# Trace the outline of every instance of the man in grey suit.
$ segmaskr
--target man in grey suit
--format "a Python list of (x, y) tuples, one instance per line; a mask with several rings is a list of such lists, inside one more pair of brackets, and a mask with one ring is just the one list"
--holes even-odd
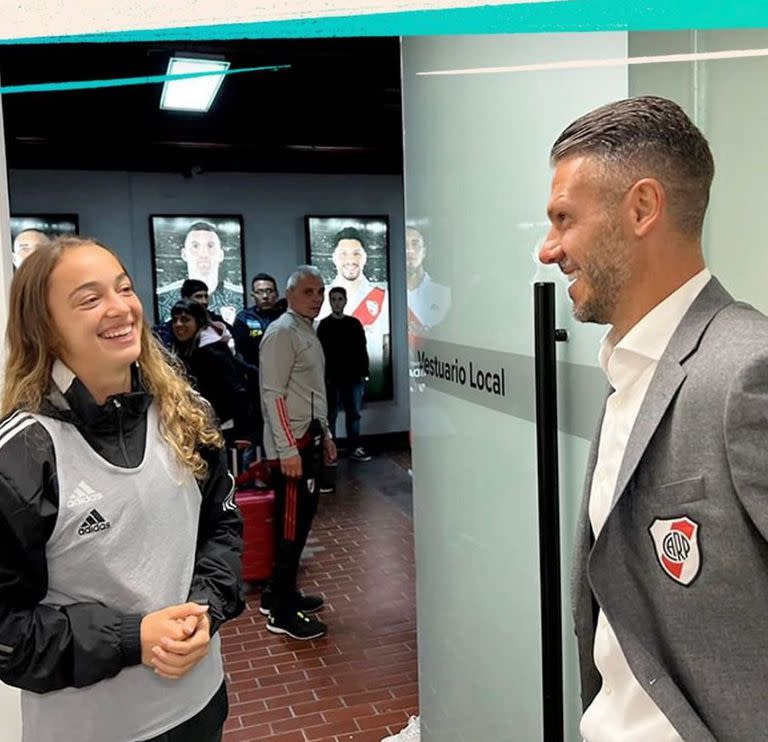
[(676, 104), (662, 98), (640, 97), (609, 104), (581, 117), (564, 130), (551, 150), (554, 175), (548, 209), (551, 228), (539, 259), (557, 264), (570, 279), (569, 292), (577, 320), (611, 325), (600, 346), (600, 363), (611, 385), (589, 461), (576, 545), (572, 586), (574, 619), (579, 648), (583, 709), (581, 735), (588, 742), (744, 741), (768, 739), (768, 633), (765, 623), (768, 612), (768, 319), (751, 307), (736, 302), (706, 269), (701, 248), (701, 232), (715, 166), (706, 139)]

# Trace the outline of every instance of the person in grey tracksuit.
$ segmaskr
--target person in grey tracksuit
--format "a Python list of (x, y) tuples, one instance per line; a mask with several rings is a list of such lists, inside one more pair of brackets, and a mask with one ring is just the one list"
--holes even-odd
[(312, 324), (323, 302), (324, 288), (321, 276), (315, 267), (303, 266), (289, 278), (286, 294), (289, 310), (267, 328), (260, 346), (260, 380), (266, 456), (273, 464), (276, 505), (276, 552), (274, 572), (267, 601), (262, 604), (263, 612), (268, 612), (267, 630), (297, 639), (312, 639), (327, 633), (325, 624), (305, 614), (319, 610), (323, 604), (322, 598), (302, 594), (297, 590), (296, 579), (301, 552), (305, 544), (318, 503), (319, 479), (323, 463), (335, 460), (336, 450), (328, 428), (325, 392), (323, 351)]

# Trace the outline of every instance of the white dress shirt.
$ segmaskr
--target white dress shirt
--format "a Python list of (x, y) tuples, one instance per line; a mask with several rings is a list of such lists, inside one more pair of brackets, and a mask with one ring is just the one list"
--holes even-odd
[[(641, 319), (614, 347), (605, 335), (601, 343), (599, 362), (614, 390), (608, 398), (600, 434), (598, 455), (590, 490), (589, 515), (594, 535), (598, 536), (610, 512), (620, 468), (629, 437), (659, 360), (683, 317), (697, 296), (711, 278), (710, 271), (703, 269)], [(582, 717), (580, 731), (585, 742), (681, 742), (681, 738), (633, 675), (615, 634), (604, 613), (600, 610), (595, 634), (594, 662), (602, 678), (602, 688)]]

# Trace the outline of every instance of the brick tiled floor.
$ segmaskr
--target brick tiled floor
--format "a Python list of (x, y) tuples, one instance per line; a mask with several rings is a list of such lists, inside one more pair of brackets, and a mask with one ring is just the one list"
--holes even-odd
[(323, 496), (302, 564), (299, 583), (305, 591), (324, 595), (327, 604), (320, 617), (329, 625), (329, 635), (321, 640), (301, 642), (268, 633), (258, 609), (259, 592), (250, 593), (246, 613), (221, 629), (231, 713), (225, 727), (224, 742), (267, 740), (271, 742), (376, 742), (402, 728), (418, 706), (413, 538), (410, 510), (410, 480), (402, 457), (381, 456), (364, 465), (341, 460), (338, 469), (337, 493)]

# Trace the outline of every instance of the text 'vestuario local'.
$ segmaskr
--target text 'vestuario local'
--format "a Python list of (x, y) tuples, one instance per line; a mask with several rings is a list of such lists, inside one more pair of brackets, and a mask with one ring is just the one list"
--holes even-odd
[(490, 370), (481, 368), (473, 361), (469, 361), (468, 365), (463, 364), (457, 359), (447, 361), (436, 355), (428, 357), (424, 351), (418, 351), (417, 356), (418, 364), (422, 375), (456, 384), (497, 396), (506, 396), (506, 386), (505, 371), (503, 367)]

